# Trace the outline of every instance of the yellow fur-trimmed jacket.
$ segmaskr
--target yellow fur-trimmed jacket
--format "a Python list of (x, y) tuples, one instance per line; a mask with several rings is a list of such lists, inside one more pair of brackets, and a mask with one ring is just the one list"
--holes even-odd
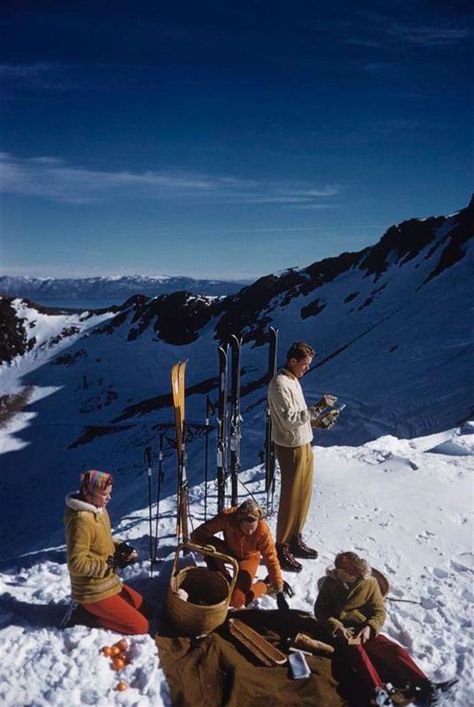
[(314, 606), (315, 617), (332, 636), (341, 627), (352, 630), (355, 635), (368, 625), (372, 630), (372, 635), (378, 635), (385, 621), (386, 613), (384, 603), (377, 580), (371, 576), (357, 579), (354, 584), (346, 584), (337, 578), (334, 570), (329, 570), (322, 582), (320, 590)]
[(66, 499), (66, 508), (64, 518), (67, 549), (67, 559), (71, 585), (71, 595), (75, 601), (86, 604), (99, 601), (120, 592), (122, 588), (122, 582), (113, 569), (107, 565), (107, 558), (114, 555), (116, 545), (112, 535), (109, 515), (105, 508), (97, 508), (93, 505), (80, 499), (77, 494), (67, 494)]

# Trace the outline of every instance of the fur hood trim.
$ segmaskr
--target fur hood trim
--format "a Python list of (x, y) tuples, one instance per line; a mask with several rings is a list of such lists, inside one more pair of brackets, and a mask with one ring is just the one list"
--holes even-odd
[[(337, 576), (336, 571), (336, 567), (332, 565), (332, 566), (327, 567), (326, 572), (326, 576), (327, 576), (337, 581), (340, 581)], [(368, 572), (364, 575), (359, 578), (361, 579), (366, 579), (371, 576), (371, 568), (369, 568)]]
[(94, 514), (101, 515), (103, 511), (103, 508), (99, 508), (79, 498), (78, 499), (79, 491), (78, 491), (67, 494), (65, 500), (66, 506), (75, 511), (86, 511), (94, 513)]

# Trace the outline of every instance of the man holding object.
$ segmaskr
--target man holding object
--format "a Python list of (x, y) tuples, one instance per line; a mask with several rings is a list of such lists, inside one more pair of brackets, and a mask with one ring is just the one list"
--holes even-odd
[(303, 539), (302, 534), (310, 505), (313, 483), (313, 456), (311, 444), (313, 437), (313, 427), (329, 428), (319, 422), (322, 411), (334, 405), (338, 398), (328, 394), (323, 396), (316, 405), (308, 407), (299, 381), (309, 369), (315, 353), (314, 348), (303, 342), (294, 342), (288, 351), (284, 367), (273, 377), (268, 390), (268, 401), (272, 423), (272, 440), (281, 471), (281, 485), (276, 534), (276, 546), (281, 568), (287, 571), (299, 572), (303, 568), (296, 558), (313, 559), (318, 556), (317, 551), (307, 546)]

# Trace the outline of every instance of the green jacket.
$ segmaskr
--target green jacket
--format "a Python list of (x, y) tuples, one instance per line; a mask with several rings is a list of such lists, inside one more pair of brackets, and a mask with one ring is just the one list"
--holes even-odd
[(346, 584), (337, 579), (334, 571), (330, 571), (324, 579), (314, 606), (314, 611), (316, 618), (332, 636), (338, 629), (344, 627), (356, 634), (366, 626), (370, 626), (374, 635), (379, 633), (384, 623), (386, 616), (386, 612), (383, 599), (377, 581), (374, 577), (360, 578), (352, 585)]
[(115, 549), (115, 543), (112, 536), (109, 516), (105, 508), (100, 509), (78, 498), (73, 494), (69, 494), (66, 498), (66, 507), (64, 519), (66, 536), (68, 566), (70, 577), (72, 599), (85, 604), (99, 601), (120, 592), (122, 588), (122, 582), (113, 569), (107, 566), (107, 558), (114, 555)]

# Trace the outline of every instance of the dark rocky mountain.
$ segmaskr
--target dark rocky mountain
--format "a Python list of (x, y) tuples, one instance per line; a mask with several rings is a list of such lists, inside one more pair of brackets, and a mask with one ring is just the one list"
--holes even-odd
[[(143, 449), (150, 444), (156, 452), (157, 431), (164, 431), (166, 443), (167, 490), (175, 492), (175, 442), (170, 390), (170, 369), (177, 360), (188, 358), (186, 408), (190, 483), (202, 479), (206, 396), (217, 399), (217, 343), (225, 344), (231, 332), (243, 336), (242, 367), (242, 468), (258, 463), (264, 436), (268, 326), (279, 329), (279, 358), (282, 363), (287, 346), (295, 339), (307, 340), (319, 352), (303, 383), (308, 402), (316, 401), (324, 392), (332, 392), (347, 406), (334, 431), (316, 436), (317, 445), (357, 445), (387, 434), (407, 439), (457, 427), (473, 415), (472, 391), (474, 350), (471, 312), (474, 251), (474, 203), (455, 214), (421, 220), (411, 219), (389, 229), (375, 246), (273, 275), (268, 275), (226, 297), (201, 296), (181, 290), (152, 297), (137, 293), (119, 306), (84, 312), (40, 307), (25, 299), (0, 298), (0, 420), (5, 471), (0, 480), (0, 489), (6, 505), (2, 532), (8, 533), (9, 513), (18, 513), (22, 500), (20, 470), (26, 470), (33, 486), (41, 487), (52, 468), (61, 470), (49, 497), (60, 515), (64, 495), (79, 472), (87, 467), (113, 469), (115, 474), (128, 480), (143, 474)], [(5, 536), (7, 543), (21, 544), (21, 538)]]

